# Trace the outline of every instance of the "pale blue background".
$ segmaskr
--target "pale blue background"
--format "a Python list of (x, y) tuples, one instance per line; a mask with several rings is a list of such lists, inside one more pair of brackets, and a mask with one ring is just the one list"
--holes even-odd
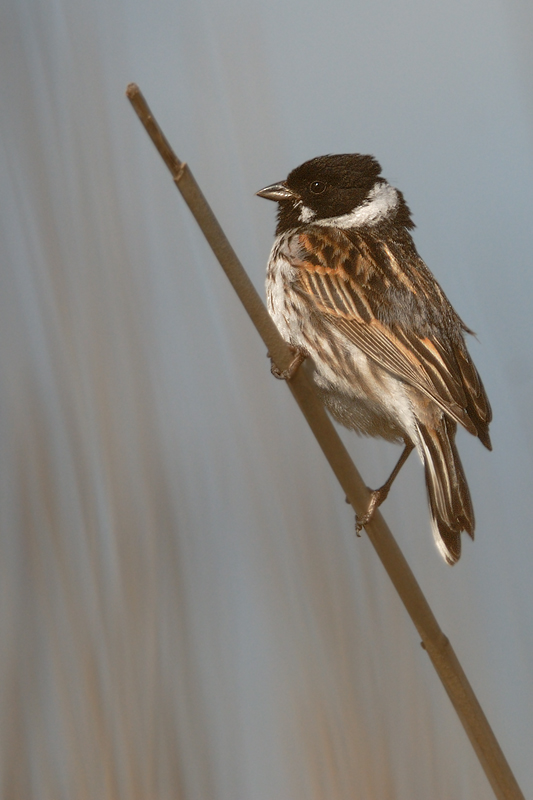
[[(316, 2), (302, 0), (161, 2), (7, 0), (0, 10), (0, 533), (0, 792), (4, 798), (182, 798), (186, 800), (490, 798), (491, 790), (411, 624), (366, 538), (354, 538), (353, 516), (285, 386), (271, 378), (262, 345), (123, 94), (129, 81), (138, 82), (179, 156), (187, 160), (261, 294), (276, 209), (253, 194), (309, 157), (329, 152), (373, 152), (391, 183), (402, 188), (415, 217), (417, 246), (461, 315), (479, 336), (469, 344), (494, 407), (492, 455), (467, 434), (458, 437), (478, 516), (476, 543), (465, 541), (462, 562), (452, 570), (442, 563), (432, 543), (421, 466), (413, 456), (382, 509), (465, 669), (527, 798), (533, 794), (533, 535), (532, 115), (531, 8), (517, 0)], [(394, 446), (342, 434), (368, 484), (378, 485), (398, 455)]]

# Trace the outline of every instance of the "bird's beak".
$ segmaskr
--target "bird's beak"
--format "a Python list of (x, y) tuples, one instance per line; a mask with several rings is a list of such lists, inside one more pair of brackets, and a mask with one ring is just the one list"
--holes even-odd
[(279, 201), (291, 199), (295, 199), (299, 196), (288, 188), (285, 183), (277, 183), (266, 187), (257, 192), (255, 195), (275, 201)]

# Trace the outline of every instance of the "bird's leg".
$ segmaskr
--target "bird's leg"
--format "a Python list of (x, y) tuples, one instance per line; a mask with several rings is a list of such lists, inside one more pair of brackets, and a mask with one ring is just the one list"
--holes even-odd
[[(281, 371), (271, 359), (271, 372), (277, 379), (290, 381), (294, 376), (300, 366), (307, 357), (307, 354), (303, 351), (291, 345), (287, 345), (290, 351), (296, 355), (286, 370)], [(270, 353), (267, 353), (267, 357), (270, 357)]]
[(376, 490), (371, 490), (370, 501), (367, 510), (364, 515), (356, 518), (356, 532), (359, 536), (360, 530), (370, 522), (376, 510), (385, 500), (394, 481), (415, 446), (411, 441), (406, 441), (404, 449), (398, 461), (386, 482), (383, 486)]

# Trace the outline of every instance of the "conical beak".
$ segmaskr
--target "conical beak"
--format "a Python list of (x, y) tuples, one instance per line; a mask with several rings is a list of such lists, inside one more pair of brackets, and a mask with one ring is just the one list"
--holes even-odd
[(255, 195), (278, 202), (283, 200), (294, 199), (298, 197), (294, 192), (287, 187), (285, 183), (277, 183), (266, 187), (257, 192)]

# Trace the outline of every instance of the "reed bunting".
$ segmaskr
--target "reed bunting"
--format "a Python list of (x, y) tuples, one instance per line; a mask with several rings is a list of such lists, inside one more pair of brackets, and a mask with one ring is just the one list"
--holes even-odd
[(492, 414), (484, 387), (466, 348), (464, 333), (471, 334), (418, 254), (409, 230), (414, 227), (404, 196), (381, 176), (381, 165), (370, 155), (348, 154), (317, 157), (294, 169), (285, 181), (261, 189), (257, 195), (278, 202), (277, 236), (268, 263), (266, 284), (268, 309), (283, 338), (295, 350), (294, 370), (305, 356), (312, 362), (313, 379), (327, 409), (342, 425), (364, 434), (404, 443), (403, 453), (386, 483), (372, 494), (366, 514), (358, 520), (358, 530), (369, 522), (376, 508), (384, 501), (393, 482), (412, 449), (417, 450), (424, 465), (434, 536), (438, 549), (450, 565), (459, 560), (462, 530), (474, 537), (474, 516), (469, 490), (454, 440), (458, 422), (491, 450), (488, 428)]

